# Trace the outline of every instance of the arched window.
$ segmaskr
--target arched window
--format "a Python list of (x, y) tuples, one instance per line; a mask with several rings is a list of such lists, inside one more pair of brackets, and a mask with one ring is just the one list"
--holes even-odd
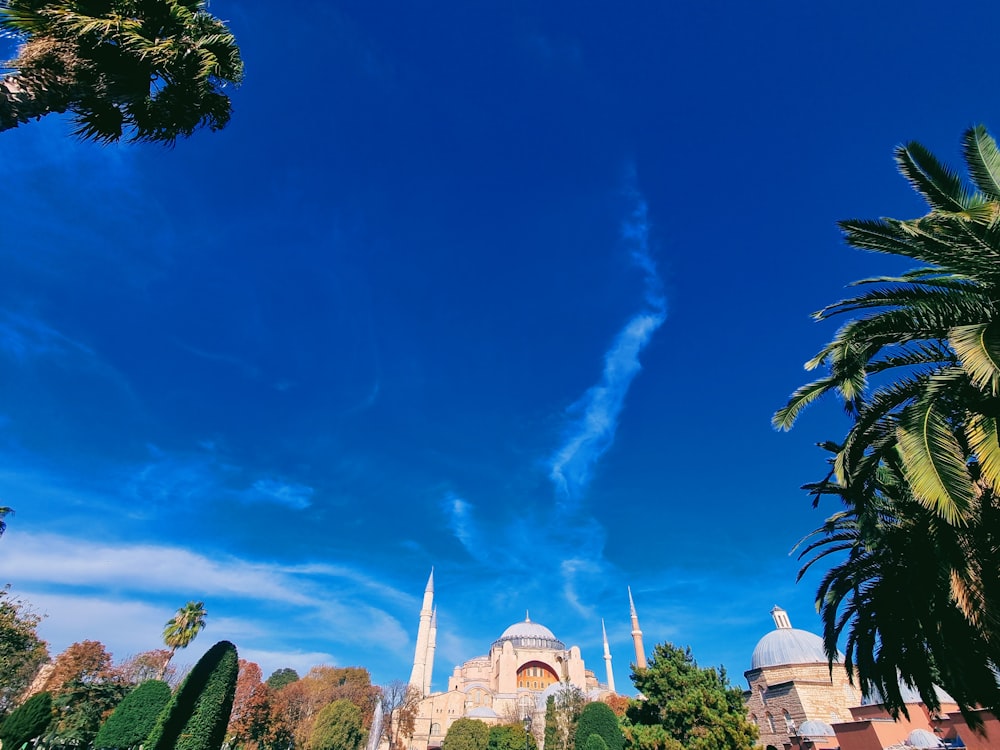
[(772, 734), (776, 733), (776, 726), (773, 717), (769, 711), (765, 715), (770, 731)]
[(430, 733), (432, 735), (437, 735), (441, 733), (441, 726), (439, 723), (435, 722), (431, 724)]
[(783, 715), (785, 722), (786, 726), (786, 730), (791, 734), (795, 731), (795, 725), (791, 715), (787, 710), (783, 710)]
[(750, 715), (750, 719), (752, 723), (756, 726), (759, 726), (758, 721), (756, 714), (752, 713)]

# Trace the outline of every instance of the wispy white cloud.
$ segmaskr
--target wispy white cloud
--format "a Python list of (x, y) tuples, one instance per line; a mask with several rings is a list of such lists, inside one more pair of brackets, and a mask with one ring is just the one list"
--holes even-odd
[(310, 506), (315, 490), (311, 487), (299, 484), (285, 482), (273, 479), (259, 479), (252, 484), (252, 491), (264, 501), (274, 502), (295, 509), (304, 509)]
[[(3, 566), (7, 580), (17, 581), (16, 592), (47, 616), (40, 631), (57, 653), (74, 641), (89, 638), (103, 641), (118, 657), (158, 647), (162, 630), (174, 607), (192, 598), (205, 601), (210, 620), (199, 648), (221, 639), (233, 640), (244, 655), (253, 654), (265, 670), (291, 665), (305, 669), (316, 664), (333, 662), (336, 651), (377, 650), (384, 661), (397, 662), (410, 657), (411, 637), (392, 611), (401, 607), (407, 614), (417, 606), (412, 597), (347, 566), (270, 564), (231, 556), (214, 557), (177, 546), (98, 543), (53, 534), (35, 535), (24, 532), (4, 537)], [(331, 651), (316, 652), (315, 642), (327, 638)], [(192, 648), (185, 656), (196, 660), (202, 651)]]
[(37, 317), (6, 311), (0, 311), (0, 350), (22, 363), (35, 357), (64, 358), (70, 355), (93, 357), (94, 353), (89, 347), (69, 337), (53, 328)]
[(632, 262), (643, 271), (645, 309), (635, 314), (620, 331), (605, 355), (601, 380), (588, 390), (569, 410), (574, 416), (562, 444), (551, 459), (549, 476), (556, 489), (559, 500), (567, 508), (575, 506), (591, 480), (596, 463), (613, 444), (626, 396), (633, 380), (641, 369), (639, 355), (666, 318), (666, 302), (662, 292), (662, 284), (650, 252), (648, 211), (646, 203), (635, 187), (629, 187), (628, 194), (634, 205), (632, 212), (623, 225), (622, 238), (628, 244)]

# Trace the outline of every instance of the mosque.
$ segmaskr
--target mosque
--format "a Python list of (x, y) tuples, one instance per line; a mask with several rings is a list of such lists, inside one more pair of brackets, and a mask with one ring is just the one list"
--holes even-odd
[[(424, 592), (413, 665), (409, 685), (421, 695), (409, 750), (425, 750), (439, 748), (450, 725), (459, 718), (476, 718), (492, 724), (536, 718), (541, 722), (547, 697), (567, 682), (594, 700), (616, 692), (607, 635), (603, 631), (603, 641), (606, 681), (600, 683), (593, 670), (587, 668), (577, 645), (568, 647), (543, 625), (532, 621), (527, 614), (524, 621), (511, 625), (494, 641), (486, 655), (477, 656), (454, 668), (444, 692), (431, 693), (437, 630), (433, 570)], [(647, 665), (635, 606), (629, 591), (633, 639), (637, 666)]]
[[(981, 715), (989, 734), (987, 738), (972, 734), (950, 695), (939, 693), (940, 711), (930, 712), (915, 691), (901, 684), (909, 718), (892, 719), (876, 696), (865, 700), (841, 668), (830, 669), (821, 636), (792, 627), (787, 611), (775, 606), (771, 612), (776, 627), (759, 640), (750, 657), (750, 669), (744, 673), (749, 689), (743, 692), (749, 718), (759, 729), (758, 746), (763, 750), (876, 750), (953, 747), (997, 748), (991, 741), (1000, 738), (1000, 722), (986, 711)], [(586, 666), (578, 646), (568, 647), (543, 625), (526, 618), (508, 627), (492, 644), (487, 654), (475, 657), (454, 668), (444, 692), (431, 692), (437, 627), (432, 570), (425, 589), (409, 686), (420, 695), (409, 750), (438, 750), (450, 725), (460, 718), (475, 718), (490, 724), (518, 722), (529, 719), (542, 723), (547, 698), (567, 682), (595, 701), (616, 692), (606, 631), (602, 633), (606, 679), (603, 683)], [(644, 668), (647, 664), (636, 608), (629, 590), (629, 600), (636, 667)]]

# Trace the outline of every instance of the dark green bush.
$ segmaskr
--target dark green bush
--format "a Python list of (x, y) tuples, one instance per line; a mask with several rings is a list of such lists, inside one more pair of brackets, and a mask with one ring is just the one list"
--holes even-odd
[(194, 667), (163, 710), (144, 745), (147, 750), (220, 750), (232, 708), (238, 671), (238, 657), (236, 647), (228, 641), (221, 641), (210, 648)]
[(93, 742), (94, 750), (123, 750), (140, 744), (148, 737), (154, 726), (158, 716), (170, 699), (171, 691), (167, 683), (160, 680), (148, 680), (131, 690), (100, 728)]
[(0, 726), (0, 739), (7, 750), (18, 750), (27, 742), (38, 737), (44, 732), (51, 722), (53, 717), (52, 708), (52, 696), (47, 692), (42, 692), (33, 696), (10, 714)]
[(575, 739), (575, 750), (585, 750), (590, 736), (596, 734), (603, 740), (609, 750), (624, 750), (624, 738), (619, 726), (618, 720), (611, 708), (605, 703), (597, 701), (584, 706), (577, 724)]

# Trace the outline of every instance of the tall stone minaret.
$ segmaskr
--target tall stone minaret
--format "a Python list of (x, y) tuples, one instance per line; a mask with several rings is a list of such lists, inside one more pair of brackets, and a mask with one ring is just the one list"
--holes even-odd
[(424, 688), (428, 667), (427, 663), (428, 647), (433, 616), (433, 600), (434, 588), (432, 568), (425, 590), (422, 605), (413, 665), (409, 685), (421, 692), (421, 697), (425, 696)]
[(643, 669), (647, 667), (647, 663), (642, 640), (642, 632), (639, 626), (638, 618), (633, 599), (630, 587), (628, 587), (628, 593), (630, 605), (630, 610), (632, 631), (631, 632), (634, 644), (635, 652), (635, 666)]
[(612, 659), (609, 647), (604, 620), (602, 619), (602, 628), (604, 655), (604, 659), (606, 664), (607, 680), (608, 689), (612, 693), (616, 693), (612, 667)]
[(431, 691), (431, 685), (436, 645), (437, 622), (436, 615), (436, 606), (432, 613), (425, 664), (425, 672), (423, 690), (423, 695), (429, 695)]

